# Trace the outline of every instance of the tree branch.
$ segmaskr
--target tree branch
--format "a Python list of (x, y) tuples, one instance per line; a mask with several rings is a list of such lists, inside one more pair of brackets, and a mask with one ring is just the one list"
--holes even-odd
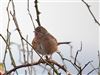
[[(25, 67), (27, 67), (40, 64), (42, 63), (43, 64), (47, 64), (45, 61), (49, 62), (48, 63), (53, 64), (57, 66), (64, 71), (67, 72), (67, 71), (64, 67), (64, 66), (60, 64), (53, 60), (44, 60), (46, 61), (41, 60), (40, 61), (32, 63), (25, 64), (17, 66), (14, 68), (10, 70), (6, 73), (2, 74), (5, 75), (9, 74), (17, 70), (18, 69)], [(49, 64), (47, 65), (51, 66)]]
[(81, 47), (80, 48), (76, 53), (75, 57), (74, 64), (76, 64), (78, 53), (82, 51), (82, 41), (81, 43)]
[(72, 42), (58, 42), (58, 45), (66, 44), (70, 44)]
[(35, 26), (31, 13), (30, 14), (29, 4), (29, 0), (27, 0), (27, 10), (31, 20), (34, 28), (35, 30)]
[(89, 62), (85, 64), (85, 66), (81, 69), (80, 70), (78, 74), (77, 75), (81, 74), (84, 69), (92, 62), (94, 61), (89, 61)]
[(83, 0), (82, 1), (87, 7), (89, 12), (93, 18), (94, 20), (98, 25), (99, 27), (100, 25), (100, 23), (99, 22), (94, 15), (90, 8), (90, 5)]
[(94, 71), (100, 68), (94, 68), (94, 69), (90, 71), (87, 75), (89, 75)]
[(11, 63), (15, 69), (16, 65), (15, 60), (14, 61), (13, 55), (9, 46), (9, 45), (6, 40), (2, 35), (1, 33), (0, 36), (6, 44), (8, 50), (10, 54)]
[(40, 22), (40, 18), (39, 17), (40, 13), (38, 7), (38, 1), (36, 0), (34, 1), (35, 5), (35, 6), (37, 18), (36, 20), (39, 26), (41, 26)]

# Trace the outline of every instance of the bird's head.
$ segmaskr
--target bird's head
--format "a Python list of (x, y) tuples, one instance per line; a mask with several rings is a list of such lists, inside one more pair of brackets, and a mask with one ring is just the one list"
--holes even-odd
[(38, 36), (42, 36), (47, 34), (48, 32), (44, 27), (40, 26), (38, 26), (35, 30), (35, 35)]

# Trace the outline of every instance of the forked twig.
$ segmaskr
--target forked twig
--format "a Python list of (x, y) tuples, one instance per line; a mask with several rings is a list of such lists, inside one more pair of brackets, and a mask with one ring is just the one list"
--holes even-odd
[(82, 41), (81, 43), (81, 47), (80, 48), (76, 53), (75, 57), (74, 64), (76, 64), (78, 53), (82, 51)]
[[(6, 8), (7, 13), (8, 17), (7, 30), (7, 43), (9, 40), (10, 36), (9, 33), (10, 35), (9, 28), (10, 18), (9, 11), (9, 7), (11, 0), (9, 0), (9, 1)], [(5, 71), (6, 73), (6, 67), (5, 62), (7, 51), (7, 44), (6, 46), (4, 56), (3, 60)]]
[(2, 35), (1, 33), (0, 36), (6, 44), (7, 47), (10, 55), (11, 61), (11, 63), (15, 69), (16, 65), (16, 64), (14, 59), (10, 48), (9, 45), (6, 40)]

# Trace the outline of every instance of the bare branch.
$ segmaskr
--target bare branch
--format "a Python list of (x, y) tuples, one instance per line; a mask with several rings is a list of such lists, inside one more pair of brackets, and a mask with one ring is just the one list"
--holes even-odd
[(100, 75), (100, 52), (98, 50), (98, 57), (99, 63), (98, 67), (99, 67), (98, 71), (98, 75)]
[(81, 47), (80, 48), (76, 53), (75, 57), (74, 64), (76, 64), (78, 53), (82, 51), (82, 41), (81, 43)]
[[(5, 74), (3, 75), (9, 74), (17, 70), (18, 69), (25, 67), (27, 67), (40, 64), (40, 63), (45, 64), (46, 63), (47, 64), (45, 61), (49, 62), (48, 63), (53, 64), (57, 66), (61, 69), (65, 71), (66, 72), (68, 71), (63, 67), (65, 66), (61, 65), (55, 61), (53, 60), (48, 60), (42, 61), (41, 59), (40, 61), (29, 64), (26, 64), (17, 66), (14, 68), (10, 70)], [(51, 66), (49, 64), (47, 65)], [(57, 75), (59, 75), (58, 73)]]
[(29, 4), (29, 0), (27, 0), (27, 10), (31, 20), (34, 28), (35, 30), (35, 26), (31, 13), (30, 14)]
[[(6, 8), (7, 13), (8, 17), (7, 30), (7, 43), (10, 37), (10, 33), (11, 34), (9, 31), (9, 26), (10, 20), (9, 9), (9, 5), (11, 1), (12, 0), (9, 0), (9, 1)], [(6, 47), (4, 57), (3, 63), (4, 62), (5, 62), (6, 55), (7, 51), (7, 45)]]
[(87, 75), (89, 75), (94, 71), (100, 68), (94, 68), (94, 69), (90, 71)]
[(39, 26), (41, 26), (40, 22), (40, 18), (39, 17), (40, 13), (38, 7), (38, 1), (36, 0), (34, 1), (35, 5), (35, 6), (37, 18), (36, 20)]
[(79, 71), (79, 66), (78, 65), (73, 63), (71, 60), (64, 58), (63, 59), (69, 62), (74, 66), (77, 71)]
[(92, 62), (94, 61), (89, 61), (89, 62), (85, 64), (85, 66), (81, 69), (80, 70), (78, 74), (77, 75), (81, 74), (84, 69)]
[(11, 1), (12, 0), (9, 0), (8, 4), (6, 8), (7, 13), (8, 17), (7, 29), (8, 32), (10, 20), (9, 8), (9, 5)]
[(16, 67), (16, 64), (11, 51), (9, 46), (6, 40), (2, 35), (1, 33), (0, 36), (4, 41), (6, 44), (10, 54), (11, 62), (13, 63), (10, 63), (14, 66), (12, 67)]
[(66, 44), (70, 44), (72, 42), (58, 42), (58, 45)]
[(86, 2), (83, 0), (82, 1), (87, 7), (89, 12), (93, 18), (94, 20), (98, 25), (99, 27), (100, 25), (100, 23), (99, 22), (94, 15), (90, 8), (90, 5)]
[(98, 54), (99, 64), (99, 68), (100, 66), (100, 52), (98, 50)]
[[(57, 52), (61, 58), (63, 64), (63, 68), (64, 66), (66, 70), (67, 68), (67, 67), (64, 61), (65, 59), (61, 53), (62, 52)], [(68, 70), (66, 71), (70, 73)]]
[[(7, 43), (10, 37), (10, 33), (11, 34), (9, 31), (9, 26), (10, 20), (9, 9), (9, 5), (11, 1), (12, 0), (9, 0), (9, 1), (6, 8), (7, 13), (8, 17), (7, 30), (7, 41), (6, 39)], [(4, 56), (3, 60), (5, 71), (6, 73), (6, 67), (5, 62), (7, 51), (7, 44), (6, 46)]]
[(60, 52), (57, 52), (60, 56), (63, 61), (65, 60), (69, 62), (74, 66), (77, 71), (78, 71), (80, 70), (76, 67), (79, 67), (70, 60), (63, 57)]

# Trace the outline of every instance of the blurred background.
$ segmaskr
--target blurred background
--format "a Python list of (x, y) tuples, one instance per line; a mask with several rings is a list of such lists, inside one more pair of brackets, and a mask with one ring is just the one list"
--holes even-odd
[[(97, 68), (99, 64), (98, 54), (99, 46), (99, 41), (100, 43), (99, 36), (99, 28), (97, 24), (95, 23), (86, 6), (81, 0), (37, 0), (39, 1), (38, 6), (39, 4), (39, 9), (41, 13), (40, 15), (40, 19), (41, 25), (47, 29), (51, 34), (57, 38), (58, 42), (66, 42), (70, 41), (72, 42), (71, 44), (73, 47), (73, 56), (75, 56), (77, 50), (79, 50), (81, 45), (81, 40), (82, 42), (82, 48), (83, 46), (82, 52), (79, 53), (78, 58), (79, 62), (84, 66), (87, 62), (93, 60), (92, 65)], [(28, 34), (28, 40), (31, 44), (33, 37), (34, 39), (34, 28), (33, 28), (31, 20), (28, 14), (27, 7), (27, 0), (14, 0), (16, 12), (16, 17), (18, 21), (19, 27), (21, 30), (23, 36), (26, 37)], [(19, 54), (18, 49), (21, 48), (20, 43), (21, 43), (19, 35), (17, 31), (15, 30), (16, 28), (13, 22), (12, 17), (9, 18), (11, 19), (10, 24), (9, 30), (11, 33), (11, 41), (12, 43), (16, 43), (18, 45), (12, 45), (11, 47), (13, 55), (16, 60), (17, 64), (20, 64), (19, 59)], [(8, 20), (6, 9), (8, 1), (9, 0), (1, 0), (0, 3), (0, 32), (6, 39), (6, 32)], [(97, 0), (84, 0), (92, 7), (90, 7), (96, 18), (99, 19), (99, 4), (100, 2)], [(70, 49), (68, 45), (60, 45), (59, 48), (59, 52), (60, 50), (63, 55), (63, 56), (69, 59), (71, 59), (70, 56)], [(5, 44), (1, 38), (0, 39), (0, 62), (2, 63), (4, 55), (5, 49)], [(36, 14), (34, 6), (34, 0), (30, 0), (30, 11), (34, 20), (36, 27), (37, 25), (37, 24), (35, 20), (36, 18)], [(67, 66), (68, 69), (71, 70), (72, 73), (76, 74), (76, 72), (72, 66), (72, 65), (66, 62)], [(7, 54), (6, 63), (8, 64), (7, 67), (8, 69), (12, 68), (10, 64), (10, 61), (9, 54)], [(94, 68), (89, 65), (83, 72), (85, 74), (92, 70)], [(54, 59), (60, 62), (61, 60), (57, 54), (55, 52), (53, 55), (53, 59)], [(34, 53), (33, 59), (35, 57), (34, 61), (35, 60), (37, 60), (39, 58), (35, 52)], [(93, 74), (97, 74), (95, 70), (93, 73)], [(11, 4), (9, 9), (12, 9)], [(22, 74), (22, 71), (21, 72)]]

